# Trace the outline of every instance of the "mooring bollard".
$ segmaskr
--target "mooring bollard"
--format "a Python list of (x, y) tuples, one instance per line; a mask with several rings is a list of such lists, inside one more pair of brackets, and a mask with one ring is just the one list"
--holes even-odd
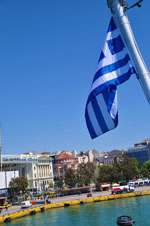
[(70, 206), (70, 203), (64, 203), (64, 207), (66, 207)]
[(131, 217), (127, 216), (121, 216), (117, 218), (117, 225), (120, 226), (131, 226), (136, 222), (134, 221), (133, 221)]
[(41, 207), (41, 212), (44, 212), (45, 208), (46, 207)]
[(11, 217), (7, 217), (4, 221), (6, 223), (11, 221)]
[(30, 213), (30, 215), (36, 214), (36, 211), (34, 210), (33, 209)]

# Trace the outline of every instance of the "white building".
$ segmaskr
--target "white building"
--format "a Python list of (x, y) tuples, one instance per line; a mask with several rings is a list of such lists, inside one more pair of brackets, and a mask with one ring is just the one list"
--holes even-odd
[(94, 156), (92, 152), (92, 150), (91, 150), (89, 151), (88, 152), (88, 156), (89, 162), (93, 162), (94, 158)]
[(0, 189), (7, 189), (9, 186), (9, 182), (12, 181), (10, 180), (19, 176), (19, 172), (17, 171), (4, 171), (6, 172), (2, 171), (4, 172), (0, 172)]
[(2, 156), (2, 164), (3, 170), (15, 170), (19, 171), (19, 177), (23, 177), (27, 178), (29, 185), (29, 189), (33, 189), (44, 190), (48, 187), (50, 183), (54, 183), (53, 178), (53, 173), (52, 160), (48, 155), (44, 155), (33, 152), (30, 153), (12, 156)]

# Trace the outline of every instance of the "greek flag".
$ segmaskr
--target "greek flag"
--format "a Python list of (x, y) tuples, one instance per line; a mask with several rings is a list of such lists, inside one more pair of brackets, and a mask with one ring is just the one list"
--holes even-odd
[(99, 58), (97, 70), (94, 77), (92, 84), (91, 91), (88, 98), (86, 106), (85, 114), (86, 122), (91, 138), (94, 138), (104, 133), (117, 127), (118, 123), (117, 95), (117, 86), (129, 79), (132, 74), (135, 74), (135, 70), (131, 63), (130, 58), (128, 54), (122, 39), (113, 18), (111, 18), (110, 24), (108, 30), (104, 46)]

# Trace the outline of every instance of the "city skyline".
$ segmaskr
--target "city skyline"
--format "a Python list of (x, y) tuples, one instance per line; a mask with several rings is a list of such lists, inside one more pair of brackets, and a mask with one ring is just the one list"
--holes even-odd
[[(65, 149), (61, 150), (53, 151), (54, 152), (45, 151), (39, 152), (35, 150), (33, 150), (29, 152), (22, 153), (18, 153), (19, 156), (20, 155), (33, 154), (37, 155), (36, 154), (38, 155), (39, 154), (55, 154), (57, 153), (58, 155), (62, 153), (71, 153), (75, 151), (79, 154), (83, 153), (81, 152), (86, 153), (88, 153), (90, 151), (95, 151), (101, 153), (109, 153), (113, 151), (127, 151), (131, 149), (131, 150), (139, 144), (141, 144), (141, 142), (145, 142), (146, 141), (150, 142), (150, 139), (148, 138), (143, 140), (142, 140), (137, 143), (135, 143), (131, 146), (126, 149), (116, 149), (114, 148), (113, 150), (113, 148), (109, 150), (105, 151), (96, 149), (80, 150), (79, 151), (75, 149), (71, 150), (63, 150)], [(5, 156), (12, 156), (17, 155), (17, 154), (13, 153), (15, 154), (9, 154), (11, 155), (8, 154), (4, 155), (2, 152), (2, 157)]]
[[(7, 0), (0, 3), (0, 59), (1, 63), (0, 70), (1, 79), (0, 100), (0, 115), (2, 134), (2, 154), (19, 154), (34, 151), (41, 152), (45, 151), (54, 152), (58, 150), (75, 150), (79, 151), (96, 149), (105, 152), (115, 149), (126, 149), (141, 141), (150, 137), (149, 132), (150, 115), (149, 106), (139, 83), (137, 79), (133, 76), (130, 80), (118, 87), (118, 101), (119, 123), (117, 128), (93, 140), (91, 139), (86, 126), (84, 114), (85, 114), (85, 107), (93, 77), (96, 71), (97, 63), (106, 35), (111, 16), (110, 10), (108, 9), (106, 1), (81, 1), (71, 2), (67, 0), (57, 2), (37, 0), (36, 2), (32, 0), (23, 2), (16, 0)], [(142, 55), (148, 68), (150, 67), (150, 49), (149, 40), (150, 36), (149, 25), (150, 17), (149, 13), (150, 3), (144, 1), (141, 8), (135, 7), (128, 11), (129, 20)]]

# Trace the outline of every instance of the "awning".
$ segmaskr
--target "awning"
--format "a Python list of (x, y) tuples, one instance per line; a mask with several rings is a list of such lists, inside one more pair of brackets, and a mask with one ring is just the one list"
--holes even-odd
[(110, 187), (110, 184), (103, 184), (105, 185), (101, 185), (101, 187), (105, 188), (106, 187)]

